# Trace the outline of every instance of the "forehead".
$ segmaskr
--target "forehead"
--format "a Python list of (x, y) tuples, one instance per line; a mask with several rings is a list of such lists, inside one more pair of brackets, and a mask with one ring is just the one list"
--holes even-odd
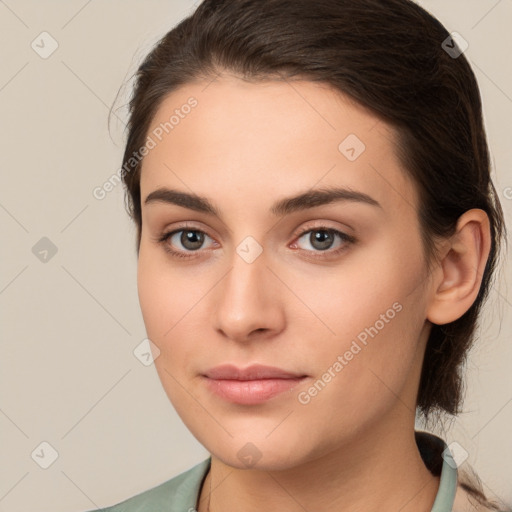
[(286, 195), (316, 186), (345, 186), (360, 190), (375, 197), (383, 206), (408, 211), (417, 204), (416, 191), (397, 157), (395, 132), (371, 112), (349, 98), (325, 84), (302, 81), (273, 81), (250, 83), (234, 77), (222, 77), (215, 80), (187, 84), (167, 96), (155, 114), (147, 134), (155, 145), (143, 159), (141, 185), (142, 199), (157, 187), (173, 187), (212, 197), (223, 197), (229, 191), (250, 202), (256, 198), (261, 202), (268, 196)]

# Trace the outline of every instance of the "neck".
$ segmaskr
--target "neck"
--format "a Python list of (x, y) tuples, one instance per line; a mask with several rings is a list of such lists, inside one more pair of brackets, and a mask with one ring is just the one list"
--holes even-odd
[(233, 468), (212, 455), (211, 468), (201, 491), (199, 512), (254, 512), (264, 510), (271, 512), (303, 512), (308, 509), (323, 512), (378, 512), (430, 512), (439, 486), (439, 477), (434, 477), (426, 467), (419, 453), (414, 436), (414, 429), (407, 420), (403, 428), (397, 428), (396, 416), (387, 429), (382, 423), (364, 433), (358, 432), (357, 437), (348, 441), (338, 449), (313, 460), (309, 460), (288, 469), (276, 471)]

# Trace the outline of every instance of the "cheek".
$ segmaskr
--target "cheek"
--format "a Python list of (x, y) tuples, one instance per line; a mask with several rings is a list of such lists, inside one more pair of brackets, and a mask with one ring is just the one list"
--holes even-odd
[[(320, 343), (311, 344), (307, 359), (311, 361), (317, 377), (324, 381), (332, 381), (332, 392), (340, 396), (348, 410), (357, 410), (357, 404), (363, 402), (378, 402), (394, 396), (390, 390), (400, 392), (413, 366), (417, 354), (420, 333), (425, 321), (424, 263), (416, 246), (398, 248), (390, 243), (370, 255), (359, 253), (357, 261), (341, 268), (327, 280), (316, 281), (316, 293), (302, 296), (308, 297), (311, 310), (317, 313), (322, 322), (315, 321), (316, 339), (320, 338)], [(301, 281), (301, 292), (305, 294), (311, 284)], [(315, 331), (311, 330), (307, 335), (310, 340), (315, 340)]]
[(187, 281), (183, 276), (183, 272), (171, 271), (169, 263), (165, 261), (165, 255), (162, 250), (152, 248), (142, 243), (139, 255), (137, 271), (137, 286), (140, 305), (146, 328), (150, 332), (157, 338), (169, 337), (173, 328), (190, 308), (197, 293), (193, 292), (198, 288), (194, 286), (187, 286)]
[(158, 255), (153, 255), (141, 245), (139, 256), (137, 272), (137, 284), (139, 301), (142, 315), (148, 338), (160, 349), (160, 355), (155, 361), (155, 365), (160, 374), (162, 365), (169, 368), (169, 363), (180, 356), (173, 349), (174, 358), (169, 358), (170, 342), (184, 322), (179, 320), (185, 315), (184, 306), (187, 302), (186, 295), (186, 288), (181, 292), (183, 288), (175, 279), (171, 279), (168, 270), (158, 262)]
[[(338, 266), (308, 274), (304, 273), (298, 275), (291, 270), (286, 282), (294, 282), (293, 291), (310, 310), (310, 324), (323, 339), (339, 340), (342, 345), (358, 336), (362, 341), (369, 336), (368, 329), (375, 333), (374, 325), (380, 335), (395, 329), (403, 330), (402, 320), (415, 310), (424, 308), (422, 303), (424, 275), (425, 270), (418, 243), (411, 241), (409, 245), (397, 243), (391, 236), (386, 236), (373, 243), (371, 249), (361, 249), (350, 254)], [(312, 329), (310, 336), (315, 336)]]
[(150, 258), (146, 256), (145, 251), (141, 248), (138, 264), (137, 279), (137, 284), (139, 301), (145, 325), (148, 335), (158, 346), (162, 345), (157, 341), (165, 332), (164, 328), (169, 321), (168, 315), (163, 312), (173, 311), (171, 299), (172, 295), (164, 292), (167, 288), (164, 280), (158, 278), (158, 266), (151, 264)]
[(187, 312), (190, 308), (186, 287), (170, 273), (168, 268), (159, 261), (159, 255), (152, 251), (148, 250), (141, 244), (139, 255), (137, 274), (137, 283), (140, 306), (148, 338), (157, 346), (160, 351), (159, 355), (154, 361), (154, 365), (165, 392), (171, 402), (179, 410), (194, 410), (194, 404), (187, 398), (187, 394), (180, 383), (184, 382), (184, 374), (189, 366), (193, 352), (193, 348), (190, 343), (180, 343), (179, 341), (185, 339), (189, 340), (183, 330), (187, 325)]
[(174, 375), (181, 374), (194, 365), (199, 348), (196, 342), (197, 337), (197, 315), (206, 300), (208, 291), (211, 286), (207, 277), (194, 277), (193, 271), (185, 271), (181, 269), (173, 269), (159, 251), (141, 246), (137, 272), (137, 282), (139, 301), (147, 334), (150, 340), (158, 346), (161, 355), (154, 362), (162, 377), (166, 377), (162, 372), (164, 367)]

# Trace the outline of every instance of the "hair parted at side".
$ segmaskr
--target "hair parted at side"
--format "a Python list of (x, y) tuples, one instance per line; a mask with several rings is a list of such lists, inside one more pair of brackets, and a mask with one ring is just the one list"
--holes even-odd
[(433, 413), (458, 414), (464, 397), (463, 364), (473, 343), (480, 311), (491, 287), (505, 233), (503, 213), (491, 178), (489, 153), (483, 122), (480, 93), (475, 76), (464, 54), (453, 59), (441, 46), (450, 35), (441, 23), (420, 6), (409, 0), (204, 0), (195, 11), (159, 40), (137, 70), (129, 108), (128, 136), (123, 159), (123, 179), (127, 192), (127, 209), (137, 227), (137, 252), (139, 248), (142, 227), (140, 185), (141, 162), (129, 166), (130, 158), (145, 144), (151, 122), (161, 103), (172, 91), (198, 80), (212, 80), (224, 71), (254, 82), (269, 80), (307, 80), (327, 84), (364, 106), (395, 129), (398, 142), (396, 149), (405, 170), (417, 187), (420, 199), (419, 216), (425, 259), (430, 268), (437, 255), (434, 240), (454, 234), (458, 218), (469, 209), (480, 208), (488, 214), (490, 222), (491, 247), (478, 296), (469, 310), (457, 320), (445, 325), (433, 325), (427, 345), (417, 400), (418, 411), (427, 419)]

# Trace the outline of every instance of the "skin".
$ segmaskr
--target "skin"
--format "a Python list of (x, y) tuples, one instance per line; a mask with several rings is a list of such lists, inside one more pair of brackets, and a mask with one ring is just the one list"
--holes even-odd
[[(150, 132), (194, 95), (199, 105), (149, 152), (143, 162), (141, 178), (142, 232), (138, 266), (139, 299), (148, 336), (161, 352), (154, 362), (166, 393), (189, 430), (212, 455), (211, 469), (202, 488), (198, 511), (230, 511), (430, 511), (440, 483), (425, 467), (414, 440), (414, 412), (424, 351), (432, 322), (449, 323), (462, 315), (476, 299), (490, 245), (488, 216), (476, 208), (461, 216), (455, 236), (439, 242), (441, 260), (428, 276), (420, 238), (417, 191), (396, 156), (393, 130), (370, 112), (328, 86), (306, 82), (269, 81), (251, 84), (224, 73), (214, 81), (192, 83), (171, 93), (160, 106), (152, 122)], [(255, 362), (309, 375), (302, 385), (258, 405), (236, 405), (210, 393), (201, 374), (223, 362), (245, 367)], [(338, 201), (278, 217), (269, 212), (273, 202), (314, 188), (340, 186), (366, 193), (380, 203), (380, 207), (353, 201)], [(403, 307), (307, 404), (299, 403), (298, 394), (307, 390), (347, 351), (358, 334), (377, 322), (397, 302)], [(207, 197), (220, 210), (221, 218), (160, 201), (144, 204), (146, 196), (162, 186)], [(163, 243), (156, 240), (164, 233), (182, 228), (185, 221), (188, 229), (205, 232), (204, 243), (195, 250), (180, 243), (180, 233)], [(333, 228), (356, 238), (352, 244), (335, 236), (326, 251), (302, 230)], [(356, 134), (367, 148), (355, 161), (349, 161), (337, 147), (350, 134)], [(249, 235), (257, 241), (263, 252), (250, 264), (237, 254), (237, 247)], [(249, 442), (260, 458), (250, 467), (236, 454)], [(185, 259), (170, 256), (164, 245), (192, 257)]]

